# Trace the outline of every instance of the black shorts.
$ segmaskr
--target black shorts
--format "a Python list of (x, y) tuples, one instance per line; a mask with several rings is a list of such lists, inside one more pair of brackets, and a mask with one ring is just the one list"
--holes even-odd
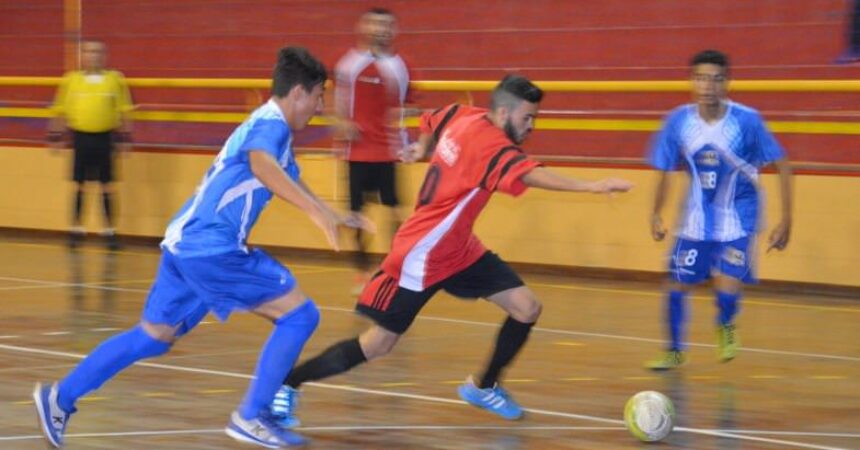
[(86, 181), (98, 181), (102, 183), (107, 183), (113, 181), (112, 160), (113, 154), (112, 150), (113, 144), (112, 132), (92, 133), (73, 131), (74, 160), (73, 165), (73, 181), (80, 183)]
[(364, 193), (369, 192), (378, 192), (381, 204), (392, 207), (398, 205), (395, 183), (395, 162), (369, 162), (349, 161), (349, 175), (350, 209), (356, 212), (361, 210), (364, 203)]
[(398, 285), (398, 280), (381, 271), (377, 272), (367, 285), (359, 297), (355, 310), (367, 316), (380, 326), (394, 333), (403, 334), (410, 326), (424, 305), (441, 289), (461, 299), (487, 298), (497, 293), (525, 285), (520, 277), (495, 253), (487, 251), (482, 257), (462, 271), (420, 292), (409, 290)]

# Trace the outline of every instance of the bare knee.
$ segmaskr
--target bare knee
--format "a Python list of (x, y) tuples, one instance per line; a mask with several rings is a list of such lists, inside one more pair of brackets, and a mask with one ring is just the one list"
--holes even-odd
[(542, 312), (542, 303), (533, 296), (530, 296), (518, 302), (516, 310), (510, 312), (511, 317), (520, 322), (525, 323), (536, 323)]
[(388, 354), (394, 347), (399, 339), (400, 335), (384, 329), (378, 326), (374, 326), (360, 335), (358, 339), (365, 357), (368, 361), (379, 358)]
[(513, 319), (523, 323), (535, 323), (538, 319), (542, 311), (542, 305), (533, 292), (525, 286), (516, 288), (501, 292), (489, 297), (488, 300), (496, 304), (506, 311)]
[(161, 324), (156, 324), (145, 321), (141, 321), (141, 326), (145, 333), (152, 338), (159, 341), (169, 343), (175, 342), (178, 338), (176, 335), (178, 327)]

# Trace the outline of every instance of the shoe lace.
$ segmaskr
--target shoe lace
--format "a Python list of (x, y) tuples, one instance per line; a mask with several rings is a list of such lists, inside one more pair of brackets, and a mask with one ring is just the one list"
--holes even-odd
[(727, 345), (731, 345), (735, 343), (735, 329), (734, 325), (726, 325), (724, 328), (724, 338)]
[(272, 411), (276, 417), (285, 417), (291, 415), (293, 411), (296, 407), (298, 402), (299, 392), (295, 389), (288, 387), (282, 387), (276, 394), (273, 404)]
[[(496, 408), (500, 408), (509, 404), (512, 402), (510, 395), (507, 391), (497, 384), (491, 388), (483, 389), (488, 394), (483, 398), (484, 402), (488, 403), (492, 405)], [(495, 401), (499, 399), (502, 401)]]

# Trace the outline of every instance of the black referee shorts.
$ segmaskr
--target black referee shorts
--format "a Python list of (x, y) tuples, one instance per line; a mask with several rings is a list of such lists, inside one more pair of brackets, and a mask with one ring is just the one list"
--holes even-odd
[(350, 210), (356, 212), (361, 211), (364, 203), (364, 193), (369, 192), (378, 192), (381, 204), (395, 208), (399, 203), (396, 194), (395, 177), (395, 162), (371, 162), (349, 161), (349, 176)]
[(89, 133), (77, 131), (73, 131), (73, 147), (74, 151), (73, 174), (73, 181), (80, 183), (87, 181), (98, 181), (102, 183), (113, 182), (113, 147), (112, 132)]

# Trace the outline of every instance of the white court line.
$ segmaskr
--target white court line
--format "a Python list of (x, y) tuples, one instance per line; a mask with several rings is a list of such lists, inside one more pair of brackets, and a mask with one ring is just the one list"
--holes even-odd
[[(665, 344), (665, 340), (621, 335), (563, 330), (540, 327), (534, 327), (533, 331), (576, 336), (582, 336), (661, 344)], [(806, 357), (856, 362), (860, 362), (860, 357), (814, 353), (799, 352), (754, 348), (750, 347), (741, 347), (742, 351), (775, 355)], [(39, 280), (5, 277), (0, 277), (0, 280), (10, 280), (43, 284), (51, 284), (59, 287), (61, 286), (78, 287), (126, 292), (149, 293), (149, 289), (122, 288), (80, 283), (66, 283), (48, 282)], [(416, 320), (424, 320), (473, 325), (496, 328), (500, 325), (496, 323), (480, 322), (476, 321), (419, 315)], [(318, 308), (324, 310), (353, 313), (355, 309), (323, 306), (318, 304)], [(687, 342), (688, 347), (716, 348), (716, 345)]]
[(59, 284), (41, 284), (39, 285), (12, 286), (0, 287), (0, 291), (13, 290), (23, 290), (44, 289), (48, 289), (63, 286)]
[[(298, 431), (334, 432), (345, 431), (372, 431), (376, 430), (385, 431), (405, 430), (458, 431), (480, 430), (527, 431), (611, 431), (626, 430), (626, 427), (596, 427), (574, 426), (519, 426), (515, 425), (495, 426), (441, 426), (413, 425), (365, 425), (363, 426), (324, 426), (296, 427)], [(218, 434), (223, 432), (222, 428), (215, 429), (201, 429), (142, 431), (99, 433), (71, 433), (64, 435), (68, 438), (104, 437), (150, 436), (180, 435), (187, 434)], [(825, 437), (844, 437), (859, 438), (860, 434), (840, 433), (786, 432), (753, 430), (736, 430), (735, 433), (744, 434), (787, 435)], [(0, 441), (43, 440), (43, 435), (0, 436)], [(727, 432), (730, 430), (714, 430), (721, 432)]]
[(803, 432), (781, 431), (759, 430), (724, 430), (714, 430), (712, 431), (738, 433), (748, 435), (760, 435), (783, 436), (797, 436), (820, 437), (828, 437), (853, 438), (860, 439), (860, 433), (847, 433), (825, 432)]
[[(330, 426), (298, 427), (294, 430), (301, 431), (323, 432), (360, 431), (429, 430), (433, 431), (438, 430), (444, 431), (453, 430), (486, 430), (549, 431), (608, 431), (627, 430), (622, 427), (588, 427), (566, 426), (446, 426), (404, 425), (400, 426), (384, 425), (367, 425), (365, 426)], [(219, 434), (224, 432), (223, 428), (213, 429), (167, 430), (153, 431), (141, 431), (98, 433), (70, 433), (65, 435), (66, 438), (109, 437), (148, 436), (182, 435), (187, 434)], [(40, 440), (45, 438), (41, 435), (23, 435), (15, 436), (0, 437), (0, 441)]]
[[(816, 450), (847, 450), (837, 447), (821, 446), (793, 441), (770, 439), (744, 435), (737, 432), (729, 432), (683, 427), (676, 427), (675, 431), (719, 437), (776, 444)], [(324, 383), (312, 382), (305, 385), (329, 389), (402, 398), (447, 404), (466, 405), (463, 401), (439, 397), (362, 388)], [(215, 375), (225, 377), (244, 379), (253, 379), (251, 375), (230, 372), (153, 363), (137, 362), (137, 366), (193, 373)], [(619, 425), (625, 424), (622, 420), (587, 415), (567, 413), (542, 409), (524, 408), (526, 412), (533, 414), (591, 421)], [(14, 346), (0, 344), (0, 349), (20, 352), (82, 359), (85, 355), (26, 347)]]

